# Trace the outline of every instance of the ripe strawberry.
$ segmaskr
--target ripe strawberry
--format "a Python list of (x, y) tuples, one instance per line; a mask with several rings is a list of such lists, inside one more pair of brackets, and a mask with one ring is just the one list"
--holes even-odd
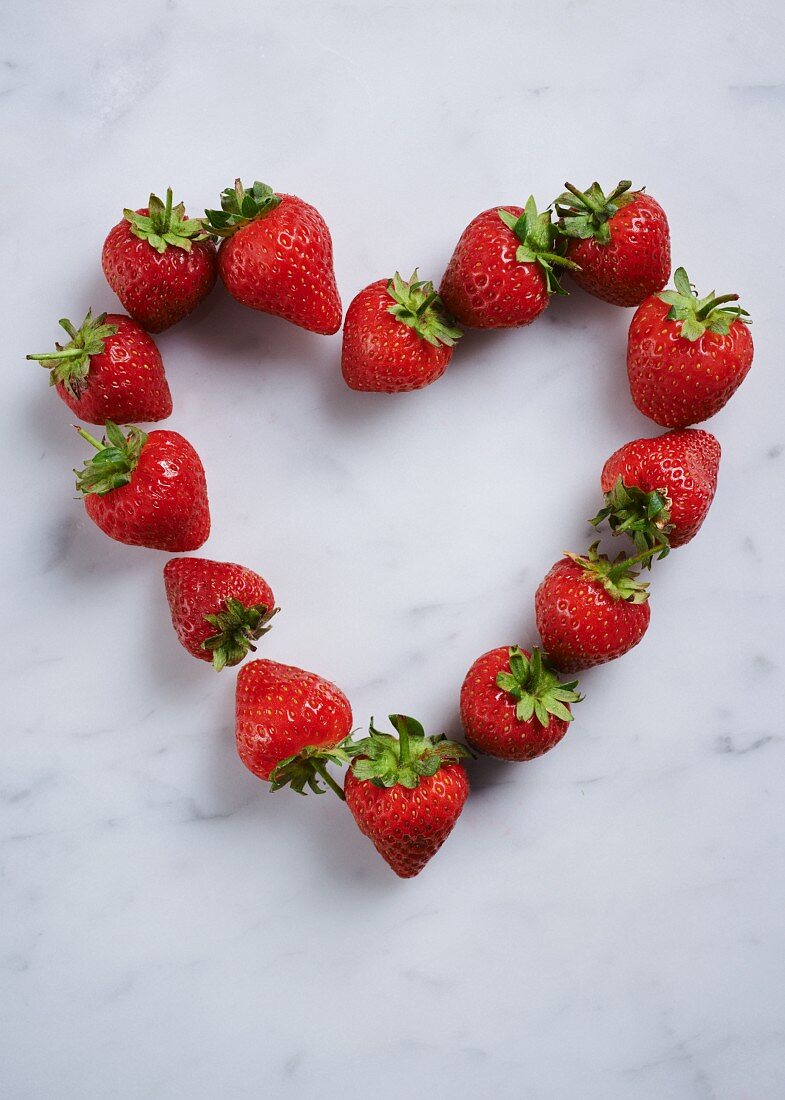
[(172, 206), (172, 191), (168, 188), (165, 205), (154, 193), (150, 195), (148, 207), (135, 211), (124, 209), (124, 217), (108, 234), (102, 250), (102, 265), (107, 281), (133, 319), (150, 332), (161, 332), (190, 314), (213, 288), (217, 277), (216, 250), (201, 220), (186, 218), (183, 204)]
[(345, 763), (349, 758), (340, 746), (351, 731), (352, 713), (348, 699), (334, 684), (313, 673), (269, 660), (254, 660), (243, 666), (238, 675), (236, 693), (236, 739), (239, 756), (247, 768), (262, 780), (271, 780), (273, 791), (289, 783), (298, 793), (304, 793), (306, 785), (316, 793), (324, 793), (319, 784), (320, 778), (343, 799), (343, 792), (325, 767), (328, 762)]
[(439, 293), (447, 309), (460, 324), (480, 328), (498, 328), (528, 325), (545, 310), (551, 293), (562, 293), (555, 269), (561, 267), (574, 268), (574, 263), (558, 252), (559, 246), (549, 212), (538, 213), (534, 199), (529, 197), (525, 209), (515, 206), (489, 209), (475, 217), (462, 234), (444, 275)]
[(453, 346), (462, 334), (447, 317), (432, 283), (419, 280), (416, 269), (408, 283), (397, 272), (393, 278), (379, 280), (369, 285), (354, 298), (347, 311), (344, 325), (342, 355), (342, 373), (347, 384), (354, 390), (392, 393), (419, 389), (437, 380), (445, 371), (452, 355)]
[(463, 682), (460, 699), (461, 719), (468, 743), (474, 748), (493, 757), (514, 761), (531, 760), (545, 753), (562, 739), (573, 717), (569, 705), (583, 698), (575, 691), (578, 681), (562, 684), (543, 659), (538, 646), (529, 652), (516, 646), (503, 646), (486, 653), (475, 661)]
[(661, 206), (642, 190), (630, 191), (632, 181), (621, 181), (607, 198), (596, 181), (583, 193), (569, 183), (564, 184), (568, 190), (555, 201), (558, 232), (567, 239), (566, 255), (579, 266), (571, 272), (573, 280), (587, 292), (605, 301), (621, 306), (635, 306), (664, 287), (670, 275), (670, 236), (667, 218)]
[(658, 437), (637, 439), (619, 448), (605, 463), (601, 476), (601, 486), (605, 496), (605, 506), (590, 522), (596, 526), (606, 519), (615, 534), (627, 533), (640, 552), (657, 545), (674, 548), (689, 542), (701, 527), (715, 494), (721, 449), (714, 435), (699, 429), (682, 429), (668, 432)]
[(130, 318), (116, 314), (102, 314), (94, 319), (90, 309), (78, 331), (67, 318), (58, 322), (71, 338), (68, 344), (56, 343), (56, 351), (37, 355), (27, 355), (26, 359), (38, 361), (50, 371), (50, 382), (74, 414), (84, 421), (103, 425), (108, 419), (118, 423), (159, 421), (168, 417), (172, 410), (172, 400), (159, 351), (150, 336)]
[(649, 624), (650, 612), (646, 582), (640, 582), (632, 567), (649, 559), (657, 548), (650, 549), (634, 558), (621, 557), (613, 562), (597, 553), (596, 542), (585, 557), (569, 554), (556, 563), (541, 583), (534, 597), (537, 628), (551, 664), (562, 672), (575, 672), (618, 658), (639, 643)]
[(347, 804), (363, 834), (370, 838), (377, 850), (397, 875), (406, 879), (418, 874), (446, 840), (461, 812), (469, 792), (469, 785), (464, 767), (458, 761), (469, 754), (465, 748), (440, 736), (427, 738), (420, 723), (404, 715), (390, 715), (390, 721), (398, 733), (398, 739), (376, 730), (371, 722), (369, 736), (348, 748), (355, 757), (345, 779), (344, 790)]
[(238, 178), (234, 187), (225, 189), (221, 196), (221, 210), (206, 210), (209, 232), (222, 238), (218, 258), (219, 273), (228, 291), (240, 303), (254, 309), (281, 317), (308, 330), (323, 334), (333, 334), (340, 328), (342, 311), (333, 269), (332, 241), (326, 224), (316, 209), (295, 196), (274, 193), (270, 187), (257, 181), (247, 192)]
[(747, 312), (738, 306), (724, 308), (726, 303), (739, 301), (736, 294), (715, 295), (713, 291), (703, 299), (697, 297), (684, 268), (678, 268), (674, 276), (675, 290), (668, 290), (646, 299), (633, 316), (628, 338), (627, 369), (633, 401), (642, 413), (664, 427), (683, 427), (706, 420), (723, 407), (744, 379), (752, 364), (753, 348)]
[(197, 558), (172, 558), (166, 564), (163, 571), (166, 592), (174, 628), (182, 645), (196, 658), (212, 662), (217, 671), (240, 663), (249, 651), (256, 652), (254, 642), (270, 629), (270, 619), (278, 611), (271, 588), (261, 576), (240, 565)]
[(83, 429), (77, 432), (98, 451), (77, 474), (77, 489), (83, 493), (86, 513), (106, 534), (120, 542), (174, 552), (195, 550), (206, 541), (211, 529), (204, 469), (194, 448), (178, 433), (166, 430), (155, 430), (148, 434), (135, 427), (130, 427), (126, 437), (114, 422), (108, 420), (102, 444)]

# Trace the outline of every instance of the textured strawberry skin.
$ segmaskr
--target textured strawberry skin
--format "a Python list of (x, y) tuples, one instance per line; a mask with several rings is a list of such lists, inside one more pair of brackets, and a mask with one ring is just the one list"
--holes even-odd
[[(124, 219), (111, 229), (102, 248), (102, 265), (108, 283), (132, 318), (150, 332), (157, 333), (165, 330), (192, 312), (214, 287), (217, 276), (216, 248), (211, 240), (193, 241), (190, 251), (171, 245), (160, 255), (146, 240), (140, 239), (132, 233), (129, 222)], [(147, 216), (147, 207), (136, 212)]]
[(727, 336), (706, 330), (695, 342), (681, 336), (681, 322), (666, 319), (670, 306), (655, 296), (644, 300), (633, 317), (628, 336), (627, 370), (633, 401), (642, 413), (664, 427), (684, 427), (703, 421), (716, 414), (727, 402), (747, 375), (753, 360), (753, 342), (749, 326), (738, 320), (732, 322)]
[(262, 780), (268, 780), (271, 773), (280, 762), (309, 746), (333, 747), (345, 739), (352, 729), (352, 712), (348, 699), (334, 684), (313, 673), (291, 666), (268, 660), (254, 660), (243, 666), (238, 676), (236, 691), (236, 741), (240, 759), (251, 772)]
[(465, 769), (458, 763), (449, 763), (441, 766), (434, 776), (421, 778), (417, 788), (409, 789), (397, 784), (391, 788), (378, 787), (370, 781), (357, 779), (349, 768), (343, 788), (347, 804), (361, 832), (371, 840), (379, 853), (399, 877), (409, 878), (418, 874), (444, 843), (460, 815), (469, 793), (469, 784)]
[(668, 536), (671, 547), (678, 547), (690, 541), (697, 533), (704, 521), (715, 494), (721, 450), (719, 442), (711, 433), (698, 429), (673, 430), (658, 437), (636, 439), (619, 448), (605, 463), (601, 476), (601, 487), (604, 493), (610, 492), (620, 476), (627, 487), (637, 487), (647, 493), (654, 491), (664, 494), (670, 503), (670, 523), (674, 526)]
[(564, 672), (575, 672), (610, 661), (622, 655), (639, 643), (649, 625), (650, 609), (648, 600), (639, 604), (613, 599), (600, 584), (592, 580), (587, 571), (567, 557), (556, 563), (541, 583), (535, 595), (536, 624), (545, 650), (553, 666)]
[(568, 238), (567, 257), (582, 268), (569, 272), (574, 281), (590, 294), (612, 304), (628, 307), (639, 305), (646, 297), (661, 291), (669, 279), (671, 262), (669, 226), (664, 210), (651, 196), (638, 192), (633, 200), (619, 209), (607, 222), (611, 237), (610, 244), (601, 244), (592, 238), (584, 240)]
[[(503, 646), (487, 652), (475, 661), (465, 677), (460, 693), (460, 714), (466, 738), (470, 745), (482, 753), (501, 759), (513, 761), (526, 761), (538, 757), (556, 745), (565, 736), (569, 722), (550, 714), (548, 726), (542, 726), (535, 716), (527, 721), (520, 721), (516, 716), (516, 700), (496, 684), (496, 677), (501, 672), (509, 672), (510, 646)], [(527, 658), (532, 655), (527, 651), (522, 650)]]
[(88, 423), (103, 425), (109, 419), (119, 424), (160, 421), (172, 413), (172, 399), (158, 348), (145, 330), (125, 315), (106, 314), (106, 323), (117, 326), (117, 333), (105, 338), (103, 352), (91, 356), (86, 383), (78, 398), (74, 398), (61, 382), (55, 386), (59, 395), (78, 418)]
[(171, 613), (173, 626), (182, 645), (194, 657), (209, 662), (213, 660), (213, 653), (202, 647), (202, 643), (215, 632), (215, 628), (205, 620), (205, 615), (215, 615), (224, 610), (226, 598), (236, 599), (246, 607), (262, 604), (270, 610), (276, 605), (272, 589), (261, 576), (241, 565), (198, 558), (172, 558), (166, 564), (163, 571), (166, 594)]
[(280, 317), (308, 330), (322, 334), (333, 334), (341, 327), (342, 307), (335, 280), (331, 237), (326, 223), (314, 207), (294, 196), (280, 195), (280, 202), (270, 212), (246, 225), (221, 242), (218, 258), (219, 273), (228, 291), (238, 302), (251, 308)]
[(445, 372), (454, 348), (446, 345), (434, 346), (389, 312), (392, 300), (387, 291), (388, 279), (381, 279), (359, 292), (348, 307), (344, 323), (341, 365), (344, 380), (353, 390), (392, 393), (419, 389), (437, 380)]
[(447, 309), (458, 322), (468, 327), (489, 328), (517, 327), (529, 324), (541, 314), (549, 303), (545, 277), (539, 263), (520, 263), (515, 256), (520, 242), (499, 216), (499, 208), (519, 217), (524, 210), (516, 205), (487, 209), (472, 220), (461, 235), (444, 275), (440, 289), (440, 295)]
[(120, 542), (173, 552), (194, 551), (206, 541), (210, 530), (210, 519), (205, 475), (199, 456), (189, 442), (177, 433), (165, 430), (155, 430), (149, 434), (129, 483), (103, 495), (87, 494), (84, 499), (87, 515), (110, 537)]

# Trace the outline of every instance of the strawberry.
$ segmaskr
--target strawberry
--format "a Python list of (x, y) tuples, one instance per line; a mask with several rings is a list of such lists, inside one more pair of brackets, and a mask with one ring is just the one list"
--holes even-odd
[(578, 266), (571, 271), (573, 280), (587, 292), (603, 300), (619, 306), (635, 306), (664, 287), (670, 274), (670, 236), (667, 218), (661, 206), (642, 190), (631, 191), (631, 181), (621, 181), (607, 197), (596, 181), (584, 193), (566, 182), (566, 191), (554, 203), (558, 219), (557, 230), (567, 241), (566, 256)]
[(211, 661), (217, 671), (240, 663), (249, 651), (256, 652), (254, 642), (270, 629), (270, 619), (278, 611), (272, 591), (266, 581), (256, 573), (240, 565), (197, 558), (172, 558), (166, 564), (163, 571), (166, 593), (171, 613), (173, 626), (181, 643), (192, 656), (205, 661)]
[(326, 769), (327, 762), (345, 763), (348, 759), (341, 746), (352, 728), (352, 712), (348, 699), (335, 685), (317, 675), (292, 666), (268, 660), (252, 660), (239, 671), (236, 690), (236, 741), (240, 759), (251, 772), (261, 779), (271, 781), (273, 791), (288, 784), (299, 793), (305, 793), (305, 787), (322, 794), (321, 779), (343, 799), (343, 791)]
[(605, 506), (590, 522), (597, 527), (606, 518), (614, 534), (627, 533), (640, 552), (657, 545), (673, 548), (689, 542), (701, 527), (715, 494), (721, 449), (714, 435), (699, 429), (681, 429), (666, 433), (658, 437), (637, 439), (622, 446), (605, 463), (601, 476), (601, 487), (605, 495)]
[(438, 379), (445, 371), (452, 355), (453, 347), (462, 334), (448, 319), (432, 283), (419, 280), (417, 270), (406, 283), (397, 271), (393, 278), (378, 280), (359, 292), (348, 308), (344, 324), (342, 355), (342, 371), (345, 382), (354, 390), (392, 393), (419, 389)]
[(107, 421), (105, 439), (101, 443), (81, 428), (77, 433), (98, 451), (77, 474), (77, 489), (83, 493), (86, 513), (106, 534), (120, 542), (173, 552), (195, 550), (206, 541), (211, 529), (204, 469), (192, 445), (175, 431), (155, 430), (148, 434), (135, 427), (129, 427), (127, 437), (115, 423)]
[(648, 560), (658, 548), (652, 548), (634, 558), (621, 557), (612, 562), (605, 556), (598, 555), (596, 542), (585, 557), (567, 554), (553, 566), (538, 588), (535, 597), (536, 624), (544, 647), (553, 666), (563, 672), (574, 672), (607, 662), (624, 654), (640, 642), (649, 624), (648, 583), (639, 581), (632, 567)]
[(461, 688), (460, 703), (461, 719), (468, 743), (479, 751), (497, 758), (514, 761), (531, 760), (545, 753), (562, 739), (573, 717), (569, 705), (583, 698), (575, 691), (578, 681), (562, 684), (543, 658), (537, 646), (530, 653), (517, 646), (503, 646), (486, 653), (475, 661), (468, 672)]
[(374, 728), (372, 720), (368, 737), (352, 745), (349, 750), (354, 758), (345, 778), (344, 791), (347, 804), (363, 834), (370, 838), (377, 850), (397, 875), (404, 878), (416, 876), (436, 853), (453, 829), (470, 791), (465, 769), (458, 761), (470, 754), (464, 747), (440, 736), (427, 738), (420, 723), (404, 715), (390, 715), (390, 720), (398, 735), (397, 739)]
[(633, 316), (628, 337), (627, 368), (633, 402), (642, 413), (664, 427), (685, 427), (705, 420), (717, 413), (728, 401), (748, 373), (753, 360), (753, 345), (747, 312), (739, 306), (725, 307), (727, 303), (739, 301), (736, 294), (715, 295), (713, 291), (704, 298), (698, 298), (683, 267), (674, 274), (675, 290), (667, 290), (646, 299)]
[(172, 401), (160, 354), (153, 340), (140, 326), (124, 315), (102, 313), (94, 319), (90, 309), (78, 331), (67, 318), (58, 322), (70, 337), (68, 344), (55, 343), (57, 351), (25, 357), (39, 362), (50, 371), (50, 382), (74, 414), (83, 421), (103, 425), (108, 419), (118, 423), (159, 421), (168, 417), (172, 410)]
[(342, 311), (333, 269), (332, 241), (326, 224), (316, 209), (295, 196), (274, 193), (270, 187), (257, 181), (247, 192), (238, 178), (234, 187), (225, 189), (221, 196), (221, 210), (206, 210), (209, 232), (222, 238), (218, 258), (219, 273), (228, 291), (238, 302), (251, 308), (281, 317), (303, 328), (322, 334), (333, 334), (340, 328)]
[(443, 277), (439, 293), (448, 311), (462, 325), (483, 328), (500, 328), (528, 325), (545, 310), (551, 293), (564, 293), (559, 286), (555, 268), (561, 267), (574, 268), (574, 263), (558, 252), (558, 243), (550, 212), (538, 213), (534, 199), (530, 196), (524, 210), (516, 205), (489, 209), (475, 217), (462, 234)]
[(123, 218), (108, 234), (102, 250), (102, 265), (107, 281), (133, 319), (150, 332), (158, 333), (178, 322), (193, 311), (212, 289), (217, 278), (216, 249), (201, 220), (186, 218), (183, 203), (172, 206), (172, 191), (168, 188), (165, 205), (154, 193), (150, 195), (148, 207), (135, 211), (125, 208)]

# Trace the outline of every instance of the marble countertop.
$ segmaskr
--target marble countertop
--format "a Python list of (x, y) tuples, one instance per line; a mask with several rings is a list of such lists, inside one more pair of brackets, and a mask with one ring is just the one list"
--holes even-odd
[[(0, 417), (7, 506), (2, 555), (7, 629), (0, 819), (2, 861), (0, 1089), (6, 1100), (478, 1097), (536, 1100), (764, 1100), (785, 1094), (785, 857), (782, 513), (785, 425), (778, 186), (785, 169), (785, 16), (779, 3), (663, 3), (654, 8), (573, 2), (552, 9), (501, 2), (235, 4), (221, 12), (203, 0), (142, 0), (110, 12), (96, 0), (34, 0), (3, 11), (0, 57), (6, 389)], [(169, 626), (160, 573), (166, 556), (109, 542), (85, 517), (70, 474), (85, 454), (66, 410), (23, 354), (51, 347), (58, 318), (116, 306), (98, 263), (102, 239), (123, 208), (170, 184), (197, 214), (238, 174), (313, 201), (331, 226), (344, 306), (363, 285), (396, 269), (439, 278), (461, 228), (482, 208), (535, 195), (544, 205), (570, 180), (644, 183), (670, 214), (675, 258), (701, 288), (739, 289), (754, 319), (755, 366), (734, 400), (709, 425), (724, 447), (717, 497), (702, 534), (655, 569), (649, 635), (627, 658), (583, 676), (586, 699), (562, 745), (529, 766), (476, 762), (472, 796), (448, 845), (417, 880), (397, 881), (335, 799), (269, 793), (240, 765), (233, 748), (233, 672), (216, 676), (181, 650)], [(351, 697), (358, 725), (394, 710), (418, 715), (430, 729), (457, 732), (457, 691), (468, 665), (488, 647), (532, 639), (535, 586), (562, 550), (586, 548), (602, 462), (624, 440), (655, 432), (629, 401), (623, 359), (629, 314), (575, 292), (526, 331), (467, 335), (443, 380), (419, 394), (390, 398), (350, 393), (338, 376), (340, 337), (320, 338), (236, 306), (219, 288), (200, 312), (159, 339), (175, 400), (171, 425), (194, 442), (207, 468), (214, 525), (206, 555), (249, 563), (270, 579), (283, 610), (263, 652), (333, 678)]]

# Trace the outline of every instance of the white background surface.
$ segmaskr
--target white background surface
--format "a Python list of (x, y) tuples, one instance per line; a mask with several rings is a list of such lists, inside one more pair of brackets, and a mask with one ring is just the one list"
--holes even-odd
[[(780, 4), (541, 4), (194, 3), (138, 0), (132, 6), (38, 1), (3, 10), (0, 83), (3, 134), (5, 369), (2, 438), (6, 507), (2, 555), (6, 619), (0, 827), (2, 871), (0, 1090), (5, 1098), (497, 1097), (539, 1100), (763, 1100), (785, 1094), (782, 664), (783, 349), (781, 203), (785, 85)], [(268, 794), (234, 757), (233, 678), (190, 659), (171, 633), (160, 577), (165, 555), (112, 543), (86, 520), (70, 472), (85, 456), (66, 410), (23, 354), (51, 347), (58, 318), (117, 306), (100, 272), (100, 244), (122, 209), (171, 184), (196, 214), (238, 175), (311, 200), (331, 225), (344, 307), (361, 286), (398, 268), (438, 278), (463, 227), (482, 208), (535, 196), (544, 206), (569, 180), (644, 183), (670, 214), (674, 255), (703, 291), (739, 289), (754, 319), (756, 359), (748, 381), (711, 426), (724, 447), (718, 494), (702, 535), (655, 570), (650, 631), (636, 652), (582, 678), (587, 697), (565, 742), (532, 765), (474, 764), (472, 798), (445, 849), (416, 881), (397, 881), (335, 799)], [(466, 336), (442, 382), (402, 398), (351, 394), (338, 376), (340, 337), (320, 338), (236, 306), (219, 287), (199, 314), (159, 338), (175, 399), (171, 425), (195, 443), (207, 468), (214, 527), (206, 555), (245, 562), (268, 577), (283, 609), (263, 653), (331, 677), (351, 696), (358, 725), (398, 709), (455, 734), (459, 683), (473, 658), (496, 644), (533, 642), (533, 590), (561, 551), (586, 547), (602, 461), (626, 439), (655, 432), (631, 405), (623, 366), (628, 313), (574, 293), (526, 331)]]

